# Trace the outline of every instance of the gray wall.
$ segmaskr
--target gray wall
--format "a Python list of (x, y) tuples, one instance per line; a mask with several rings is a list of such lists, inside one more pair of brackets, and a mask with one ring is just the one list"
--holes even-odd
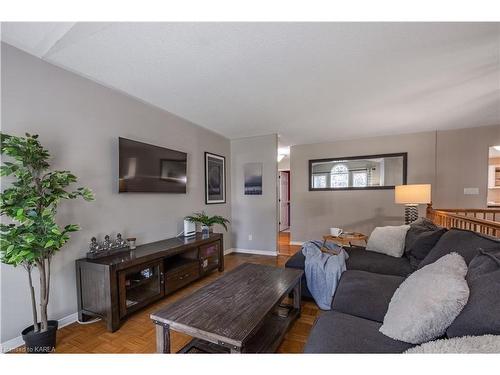
[[(408, 152), (408, 183), (431, 183), (433, 206), (437, 208), (487, 208), (487, 198), (488, 148), (500, 144), (500, 125), (480, 127), (370, 138), (330, 143), (294, 146), (291, 151), (291, 229), (292, 241), (300, 242), (313, 238), (319, 238), (333, 226), (341, 227), (347, 230), (356, 230), (369, 234), (375, 226), (397, 224), (402, 223), (403, 207), (394, 203), (394, 190), (374, 191), (309, 192), (307, 188), (308, 180), (308, 159), (349, 156), (365, 154), (400, 152)], [(479, 195), (464, 195), (464, 188), (479, 188)], [(420, 214), (425, 215), (425, 205), (420, 205)]]
[(340, 227), (346, 230), (370, 233), (375, 226), (390, 225), (401, 225), (404, 207), (394, 203), (394, 190), (340, 191), (308, 191), (308, 160), (315, 159), (380, 154), (387, 153), (408, 152), (408, 183), (434, 183), (435, 157), (435, 132), (422, 133), (382, 137), (378, 137), (329, 143), (293, 146), (291, 150), (291, 231), (292, 241), (302, 242), (311, 239), (316, 239), (328, 232), (330, 227)]
[[(276, 251), (277, 247), (277, 141), (277, 135), (262, 136), (231, 140), (232, 212), (232, 232), (233, 247), (239, 249), (270, 251)], [(244, 176), (243, 167), (245, 163), (259, 162), (263, 163), (263, 195), (244, 195)], [(248, 235), (253, 235), (250, 241)]]
[[(2, 131), (10, 134), (23, 135), (26, 131), (39, 134), (41, 142), (51, 151), (53, 168), (69, 169), (79, 177), (79, 184), (92, 188), (96, 196), (95, 202), (65, 202), (60, 206), (59, 223), (79, 223), (83, 229), (72, 236), (71, 242), (55, 257), (49, 310), (50, 318), (59, 319), (77, 311), (74, 260), (85, 255), (90, 236), (120, 233), (137, 236), (139, 244), (174, 236), (182, 230), (182, 220), (185, 215), (200, 209), (230, 217), (230, 143), (228, 139), (157, 108), (150, 106), (35, 58), (7, 45), (2, 44)], [(183, 151), (188, 153), (188, 191), (187, 195), (167, 194), (117, 193), (117, 142), (118, 136), (129, 138)], [(19, 335), (21, 330), (31, 323), (30, 309), (26, 276), (23, 270), (1, 265), (1, 341), (3, 342)], [(225, 155), (227, 166), (227, 204), (204, 206), (204, 151)], [(230, 233), (225, 235), (225, 248), (230, 247)]]
[[(437, 185), (433, 192), (434, 206), (444, 208), (487, 208), (488, 166), (488, 152), (490, 146), (500, 145), (500, 125), (444, 131), (437, 132)], [(472, 188), (479, 188), (479, 195), (464, 195), (464, 188)]]

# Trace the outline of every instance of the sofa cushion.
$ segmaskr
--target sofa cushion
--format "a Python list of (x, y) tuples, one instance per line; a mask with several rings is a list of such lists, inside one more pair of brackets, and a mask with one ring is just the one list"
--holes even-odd
[(351, 247), (353, 248), (346, 247), (349, 257), (346, 262), (346, 266), (348, 270), (359, 270), (376, 273), (390, 275), (403, 276), (405, 277), (410, 274), (413, 270), (408, 259), (405, 257), (397, 258), (378, 253), (367, 251), (359, 247)]
[[(305, 257), (300, 249), (285, 263), (285, 267), (297, 269), (304, 270), (305, 266)], [(302, 298), (313, 299), (312, 295), (308, 288), (305, 273), (301, 277), (301, 294)]]
[(356, 316), (375, 321), (382, 322), (387, 310), (390, 301), (395, 291), (404, 280), (404, 277), (391, 275), (386, 275), (356, 270), (348, 270), (343, 273), (333, 299), (332, 309), (336, 311)]
[[(346, 266), (348, 270), (359, 270), (376, 273), (400, 276), (406, 276), (412, 272), (413, 270), (408, 259), (404, 257), (400, 258), (396, 258), (381, 254), (367, 251), (362, 247), (352, 246), (354, 247), (345, 247), (345, 249), (349, 255), (349, 259), (346, 262)], [(305, 257), (300, 250), (285, 263), (285, 267), (300, 269), (304, 270), (305, 262)]]
[(285, 264), (285, 267), (298, 269), (302, 269), (303, 270), (305, 266), (305, 257), (302, 252), (303, 251), (299, 250), (294, 255), (289, 258)]
[(467, 276), (467, 281), (470, 283), (486, 275), (497, 271), (500, 267), (500, 249), (496, 248), (492, 248), (486, 249), (480, 248), (478, 255), (476, 255), (469, 265)]
[(436, 225), (430, 220), (424, 217), (420, 217), (420, 218), (410, 224), (410, 227), (406, 235), (405, 242), (405, 254), (409, 255), (408, 254), (408, 250), (411, 244), (422, 234), (430, 231), (434, 231), (441, 228)]
[[(356, 247), (354, 246), (345, 248), (349, 255), (349, 259), (347, 259), (346, 264), (347, 269), (358, 270), (382, 274), (401, 276), (405, 277), (413, 271), (409, 261), (404, 257), (400, 258), (396, 258), (372, 252), (367, 251), (362, 247)], [(285, 263), (285, 267), (304, 270), (305, 264), (305, 257), (300, 250)], [(305, 273), (302, 277), (302, 297), (305, 298), (311, 299), (313, 298), (308, 288)]]
[(463, 257), (467, 265), (471, 262), (471, 261), (479, 252), (480, 248), (486, 249), (493, 248), (500, 249), (500, 240), (484, 235), (472, 231), (452, 228), (441, 236), (441, 237), (434, 247), (418, 266), (419, 269), (434, 262), (443, 256), (452, 252), (456, 252)]
[(413, 346), (410, 344), (388, 338), (379, 332), (381, 323), (342, 313), (335, 311), (328, 311), (320, 315), (312, 329), (304, 350), (305, 353), (402, 353)]
[(466, 306), (446, 331), (448, 337), (453, 337), (469, 335), (478, 335), (491, 334), (500, 335), (500, 249), (480, 250), (480, 253), (471, 261), (467, 275), (467, 280), (470, 290), (470, 295)]
[(447, 329), (462, 310), (466, 304), (469, 296), (469, 288), (465, 278), (467, 271), (467, 266), (463, 258), (458, 253), (451, 253), (441, 258), (434, 263), (421, 268), (408, 277), (395, 292), (391, 300), (380, 331), (391, 338), (411, 343), (418, 344), (443, 336)]
[(416, 236), (412, 242), (411, 242), (406, 250), (406, 254), (412, 266), (415, 270), (422, 261), (428, 254), (436, 244), (441, 237), (448, 229), (442, 228), (437, 228), (439, 229), (425, 231)]
[(372, 251), (399, 258), (403, 255), (405, 247), (405, 240), (407, 232), (411, 226), (408, 225), (403, 225), (399, 226), (392, 226), (376, 227), (372, 232), (368, 240), (366, 250)]

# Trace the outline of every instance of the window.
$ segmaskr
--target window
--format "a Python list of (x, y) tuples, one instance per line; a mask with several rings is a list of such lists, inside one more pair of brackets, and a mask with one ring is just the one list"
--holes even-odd
[(324, 175), (320, 175), (322, 176), (313, 176), (313, 187), (316, 188), (326, 188), (326, 176)]
[(367, 177), (367, 172), (354, 172), (352, 176), (353, 180), (353, 187), (366, 187), (368, 178)]
[(347, 166), (343, 164), (336, 164), (331, 170), (331, 187), (336, 188), (344, 188), (348, 187), (349, 183), (349, 174)]

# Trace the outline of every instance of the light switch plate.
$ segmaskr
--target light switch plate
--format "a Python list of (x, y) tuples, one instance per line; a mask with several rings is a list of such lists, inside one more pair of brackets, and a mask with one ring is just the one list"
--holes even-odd
[(464, 188), (464, 195), (479, 195), (479, 188), (475, 187), (471, 187), (467, 188)]

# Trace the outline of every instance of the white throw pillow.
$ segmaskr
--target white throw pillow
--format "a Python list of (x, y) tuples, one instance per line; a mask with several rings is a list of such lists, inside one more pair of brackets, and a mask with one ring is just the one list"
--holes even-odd
[(443, 335), (449, 326), (462, 310), (467, 302), (469, 295), (469, 288), (465, 278), (467, 271), (467, 266), (463, 258), (458, 253), (451, 253), (424, 267), (410, 275), (399, 287), (395, 292), (389, 304), (388, 310), (384, 318), (384, 322), (379, 331), (390, 338), (414, 344), (419, 344), (434, 339)]
[(366, 249), (370, 251), (381, 253), (395, 257), (401, 257), (404, 251), (406, 234), (410, 227), (409, 225), (403, 225), (401, 226), (392, 226), (376, 227), (369, 237)]
[(425, 343), (421, 345), (408, 349), (405, 353), (418, 354), (450, 353), (500, 353), (500, 335), (484, 335), (482, 336), (466, 336), (437, 340)]

